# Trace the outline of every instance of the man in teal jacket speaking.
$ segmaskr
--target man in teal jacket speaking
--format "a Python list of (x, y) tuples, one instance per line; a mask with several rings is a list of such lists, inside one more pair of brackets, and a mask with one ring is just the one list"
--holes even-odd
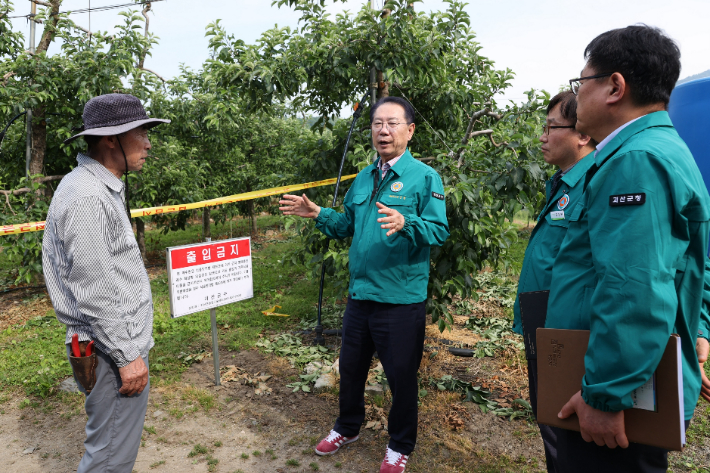
[(710, 221), (710, 198), (692, 155), (673, 127), (665, 108), (680, 71), (680, 52), (676, 44), (659, 30), (641, 24), (600, 34), (585, 49), (586, 64), (580, 78), (569, 81), (578, 100), (577, 130), (598, 141), (594, 167), (587, 173), (584, 197), (569, 209), (569, 227), (553, 269), (546, 324), (550, 328), (591, 330), (585, 358), (585, 375), (580, 381), (581, 390), (561, 409), (560, 418), (577, 414), (582, 434), (564, 430), (557, 440), (558, 458), (562, 472), (667, 472), (667, 452), (659, 448), (629, 443), (625, 435), (624, 410), (633, 407), (632, 391), (648, 381), (658, 365), (671, 333), (680, 334), (682, 347), (685, 411), (685, 420), (692, 418), (702, 384), (695, 343), (699, 332)]
[(388, 424), (390, 440), (380, 471), (384, 473), (402, 473), (416, 442), (418, 390), (416, 374), (422, 357), (425, 325), (425, 305), (430, 264), (430, 246), (442, 246), (449, 234), (442, 181), (436, 171), (412, 157), (407, 148), (415, 129), (413, 106), (401, 97), (386, 97), (375, 103), (370, 112), (373, 144), (379, 155), (377, 160), (358, 174), (344, 199), (344, 213), (315, 205), (306, 196), (284, 195), (280, 209), (284, 214), (316, 219), (316, 227), (329, 237), (337, 239), (353, 237), (349, 255), (350, 284), (348, 302), (343, 321), (343, 335), (340, 362), (340, 415), (329, 435), (315, 447), (318, 455), (333, 455), (341, 446), (357, 440), (360, 427), (365, 418), (364, 389), (373, 354), (377, 351), (392, 391), (392, 404)]

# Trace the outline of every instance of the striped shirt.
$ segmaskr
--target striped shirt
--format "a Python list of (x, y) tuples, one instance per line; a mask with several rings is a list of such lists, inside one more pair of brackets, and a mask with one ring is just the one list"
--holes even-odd
[(80, 341), (94, 340), (96, 347), (114, 360), (118, 367), (123, 367), (140, 356), (145, 357), (154, 344), (152, 336), (153, 306), (150, 284), (131, 225), (125, 211), (123, 182), (97, 161), (80, 153), (77, 159), (79, 165), (60, 182), (49, 208), (43, 241), (43, 266), (46, 283), (58, 320), (67, 326), (66, 343), (70, 343), (72, 335), (78, 333)]
[(382, 159), (380, 156), (380, 160), (378, 163), (378, 169), (380, 169), (381, 173), (381, 178), (383, 181), (385, 177), (390, 168), (394, 166), (399, 159), (403, 156), (403, 154), (401, 155), (391, 159), (390, 160), (383, 164)]

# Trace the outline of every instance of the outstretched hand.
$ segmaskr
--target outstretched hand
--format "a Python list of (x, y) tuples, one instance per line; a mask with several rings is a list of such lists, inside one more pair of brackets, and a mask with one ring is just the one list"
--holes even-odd
[(283, 212), (284, 215), (294, 215), (306, 218), (316, 218), (320, 212), (320, 207), (309, 200), (305, 194), (300, 196), (285, 194), (279, 202), (280, 205), (279, 210)]
[(581, 391), (577, 391), (563, 407), (557, 416), (562, 420), (576, 413), (579, 419), (580, 431), (583, 439), (587, 442), (594, 441), (598, 446), (602, 446), (627, 448), (629, 443), (625, 433), (624, 415), (624, 411), (614, 412), (605, 412), (594, 408), (588, 405), (581, 396)]
[(380, 218), (376, 221), (382, 223), (381, 228), (390, 230), (386, 234), (387, 238), (404, 227), (405, 220), (402, 214), (395, 210), (387, 207), (379, 202), (375, 203), (379, 209), (378, 213), (387, 215), (386, 217)]
[(705, 373), (704, 364), (707, 360), (710, 349), (710, 343), (705, 338), (697, 338), (696, 343), (696, 350), (700, 367), (701, 377), (702, 381), (700, 394), (702, 398), (709, 402), (710, 402), (710, 381)]

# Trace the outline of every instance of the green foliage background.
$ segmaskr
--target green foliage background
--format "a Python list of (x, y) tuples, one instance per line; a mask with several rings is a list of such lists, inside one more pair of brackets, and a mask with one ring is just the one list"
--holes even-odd
[[(4, 124), (29, 107), (47, 128), (43, 175), (57, 175), (70, 171), (84, 142), (61, 144), (81, 122), (81, 110), (90, 97), (114, 91), (131, 93), (141, 98), (152, 115), (172, 119), (172, 124), (156, 128), (151, 135), (153, 157), (142, 172), (130, 174), (132, 208), (190, 202), (281, 185), (322, 179), (336, 176), (349, 122), (347, 109), (367, 91), (372, 66), (381, 74), (380, 92), (407, 98), (417, 108), (417, 129), (409, 147), (416, 158), (426, 158), (444, 179), (451, 236), (442, 248), (433, 248), (428, 309), (443, 330), (450, 316), (446, 310), (454, 298), (476, 296), (476, 273), (486, 266), (507, 266), (506, 251), (517, 237), (511, 223), (515, 213), (524, 208), (535, 216), (544, 201), (543, 184), (550, 170), (542, 159), (537, 140), (549, 95), (530, 90), (526, 104), (498, 105), (497, 95), (511, 85), (512, 71), (496, 69), (492, 60), (482, 56), (462, 1), (450, 0), (444, 12), (416, 12), (416, 0), (391, 0), (385, 5), (386, 15), (365, 5), (357, 13), (325, 14), (325, 0), (277, 0), (274, 4), (300, 12), (299, 27), (269, 29), (252, 45), (238, 39), (217, 21), (207, 26), (209, 58), (198, 71), (183, 69), (179, 76), (165, 82), (137, 66), (158, 40), (143, 31), (143, 17), (135, 11), (120, 13), (121, 25), (115, 35), (97, 32), (89, 42), (69, 18), (61, 15), (55, 25), (41, 7), (46, 30), (63, 40), (60, 52), (31, 55), (23, 51), (23, 35), (12, 31), (8, 19), (0, 18), (0, 75), (5, 84), (0, 90), (0, 123)], [(0, 215), (0, 224), (43, 220), (51, 194), (35, 181), (24, 179), (24, 120), (17, 120), (9, 129), (0, 149), (0, 188), (15, 189), (32, 184), (34, 191), (9, 197)], [(339, 297), (347, 293), (349, 241), (334, 242), (326, 252), (326, 240), (310, 222), (289, 219), (286, 224), (297, 229), (303, 242), (287, 255), (287, 263), (307, 263), (315, 275), (323, 262)], [(12, 274), (15, 282), (30, 281), (39, 271), (41, 233), (0, 239), (10, 258), (22, 269)], [(350, 142), (344, 173), (356, 173), (374, 159), (367, 107)], [(252, 216), (259, 211), (278, 212), (271, 198), (214, 208), (211, 215), (218, 222), (236, 215)], [(152, 218), (164, 232), (184, 228), (190, 214), (185, 212)], [(333, 186), (308, 190), (309, 197), (322, 205), (332, 200)], [(11, 0), (0, 0), (0, 11), (12, 11)], [(344, 183), (339, 198), (344, 195), (349, 183)], [(470, 132), (486, 132), (470, 138)]]

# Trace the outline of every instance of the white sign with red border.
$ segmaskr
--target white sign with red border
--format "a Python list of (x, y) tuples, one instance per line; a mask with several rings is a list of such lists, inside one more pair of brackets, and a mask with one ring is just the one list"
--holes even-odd
[(174, 318), (214, 308), (253, 297), (253, 283), (250, 238), (242, 238), (216, 241), (166, 248), (166, 254), (171, 315)]

